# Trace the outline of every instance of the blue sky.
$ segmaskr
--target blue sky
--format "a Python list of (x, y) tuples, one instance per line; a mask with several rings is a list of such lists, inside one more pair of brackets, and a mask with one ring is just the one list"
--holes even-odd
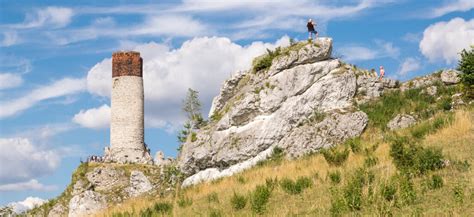
[(207, 115), (212, 99), (218, 93), (221, 82), (237, 71), (249, 68), (252, 58), (278, 46), (288, 45), (289, 38), (304, 40), (307, 36), (305, 24), (308, 18), (315, 18), (320, 36), (334, 38), (334, 54), (345, 61), (367, 69), (385, 66), (387, 76), (404, 80), (445, 68), (455, 68), (460, 50), (474, 44), (474, 0), (431, 1), (387, 0), (253, 1), (200, 1), (194, 0), (174, 1), (78, 1), (10, 1), (0, 0), (0, 206), (32, 196), (47, 199), (58, 196), (69, 182), (71, 173), (83, 159), (90, 155), (101, 155), (104, 147), (108, 145), (109, 136), (111, 53), (117, 50), (136, 50), (141, 52), (144, 62), (146, 126), (145, 139), (153, 153), (161, 149), (169, 156), (177, 156), (176, 130), (181, 126), (184, 116), (181, 111), (181, 103), (188, 87), (199, 90), (203, 104), (203, 114)]

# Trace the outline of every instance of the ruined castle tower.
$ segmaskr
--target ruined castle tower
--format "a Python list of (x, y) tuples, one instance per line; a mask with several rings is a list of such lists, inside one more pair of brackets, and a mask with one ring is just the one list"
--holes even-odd
[(139, 52), (127, 51), (113, 52), (112, 59), (112, 83), (111, 106), (110, 141), (110, 147), (106, 148), (105, 153), (105, 162), (128, 163), (138, 163), (149, 164), (153, 163), (152, 158), (144, 142), (144, 94), (142, 72), (142, 59)]

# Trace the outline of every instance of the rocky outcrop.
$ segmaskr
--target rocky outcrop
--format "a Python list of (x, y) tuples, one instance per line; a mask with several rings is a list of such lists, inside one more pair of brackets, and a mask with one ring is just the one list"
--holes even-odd
[(391, 130), (401, 129), (409, 127), (415, 124), (416, 123), (416, 119), (413, 116), (405, 114), (398, 114), (396, 117), (389, 121), (389, 122), (387, 125), (387, 127)]
[(69, 212), (68, 216), (71, 217), (89, 216), (97, 212), (98, 211), (107, 207), (106, 199), (103, 195), (99, 193), (94, 191), (89, 190), (75, 196), (70, 200), (69, 205)]
[(457, 70), (449, 69), (447, 70), (443, 70), (441, 73), (440, 77), (442, 82), (448, 85), (455, 84), (459, 83), (461, 79), (460, 78), (460, 74)]
[[(340, 143), (346, 139), (360, 135), (366, 126), (368, 120), (367, 115), (354, 107), (354, 99), (357, 89), (357, 76), (355, 70), (347, 66), (336, 59), (331, 59), (332, 40), (327, 38), (316, 40), (316, 44), (299, 44), (274, 58), (269, 69), (254, 73), (250, 70), (236, 75), (229, 80), (225, 82), (220, 94), (213, 100), (213, 107), (211, 111), (214, 121), (207, 126), (199, 130), (194, 141), (189, 140), (183, 144), (178, 160), (178, 164), (184, 173), (192, 176), (185, 180), (184, 185), (188, 185), (229, 175), (255, 165), (258, 161), (265, 160), (270, 154), (274, 147), (281, 147), (290, 158), (299, 156)], [(383, 88), (396, 85), (390, 81), (372, 80)]]
[(152, 184), (150, 182), (143, 172), (139, 171), (132, 171), (130, 177), (130, 187), (128, 187), (126, 191), (127, 191), (130, 197), (135, 197), (143, 194), (144, 193), (151, 191), (153, 188)]
[(57, 203), (57, 204), (53, 206), (53, 207), (50, 211), (47, 216), (50, 217), (62, 217), (67, 215), (67, 208), (61, 203)]
[(92, 171), (86, 174), (87, 180), (93, 185), (95, 190), (102, 191), (108, 191), (118, 187), (124, 186), (128, 184), (127, 181), (124, 170), (117, 169), (111, 166), (106, 166), (104, 167), (98, 167), (96, 168)]

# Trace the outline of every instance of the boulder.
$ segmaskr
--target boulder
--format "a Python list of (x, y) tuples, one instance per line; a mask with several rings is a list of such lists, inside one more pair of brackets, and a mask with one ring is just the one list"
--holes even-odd
[(150, 183), (149, 179), (145, 176), (143, 172), (135, 170), (131, 172), (130, 179), (130, 185), (126, 190), (128, 193), (130, 197), (135, 197), (147, 192), (151, 191), (153, 189), (153, 185)]
[(398, 114), (396, 117), (389, 121), (389, 122), (387, 125), (387, 127), (391, 130), (401, 129), (406, 128), (415, 124), (416, 123), (416, 119), (413, 116), (405, 114)]
[(74, 217), (89, 216), (107, 207), (105, 196), (99, 193), (94, 191), (89, 190), (75, 196), (70, 200), (69, 205), (69, 212), (68, 216), (70, 217)]
[(50, 217), (62, 217), (67, 215), (67, 209), (62, 203), (58, 203), (53, 206), (53, 207), (49, 212), (47, 216)]
[(437, 86), (431, 86), (427, 87), (424, 91), (425, 92), (429, 95), (434, 96), (437, 94)]
[(442, 71), (440, 76), (442, 82), (448, 85), (456, 84), (460, 82), (460, 74), (457, 70), (449, 69), (448, 70), (444, 70)]

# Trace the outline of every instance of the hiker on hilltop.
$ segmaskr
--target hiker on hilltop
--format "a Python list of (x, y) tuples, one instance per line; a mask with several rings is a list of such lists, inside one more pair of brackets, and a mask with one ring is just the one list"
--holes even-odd
[(318, 36), (318, 33), (315, 29), (316, 23), (314, 23), (312, 19), (309, 19), (307, 25), (308, 32), (309, 34), (309, 38), (307, 39), (312, 40), (312, 39), (313, 33), (315, 37), (315, 41)]
[(380, 66), (380, 74), (379, 72), (380, 76), (380, 80), (382, 80), (384, 76), (385, 73), (384, 68), (383, 66)]

